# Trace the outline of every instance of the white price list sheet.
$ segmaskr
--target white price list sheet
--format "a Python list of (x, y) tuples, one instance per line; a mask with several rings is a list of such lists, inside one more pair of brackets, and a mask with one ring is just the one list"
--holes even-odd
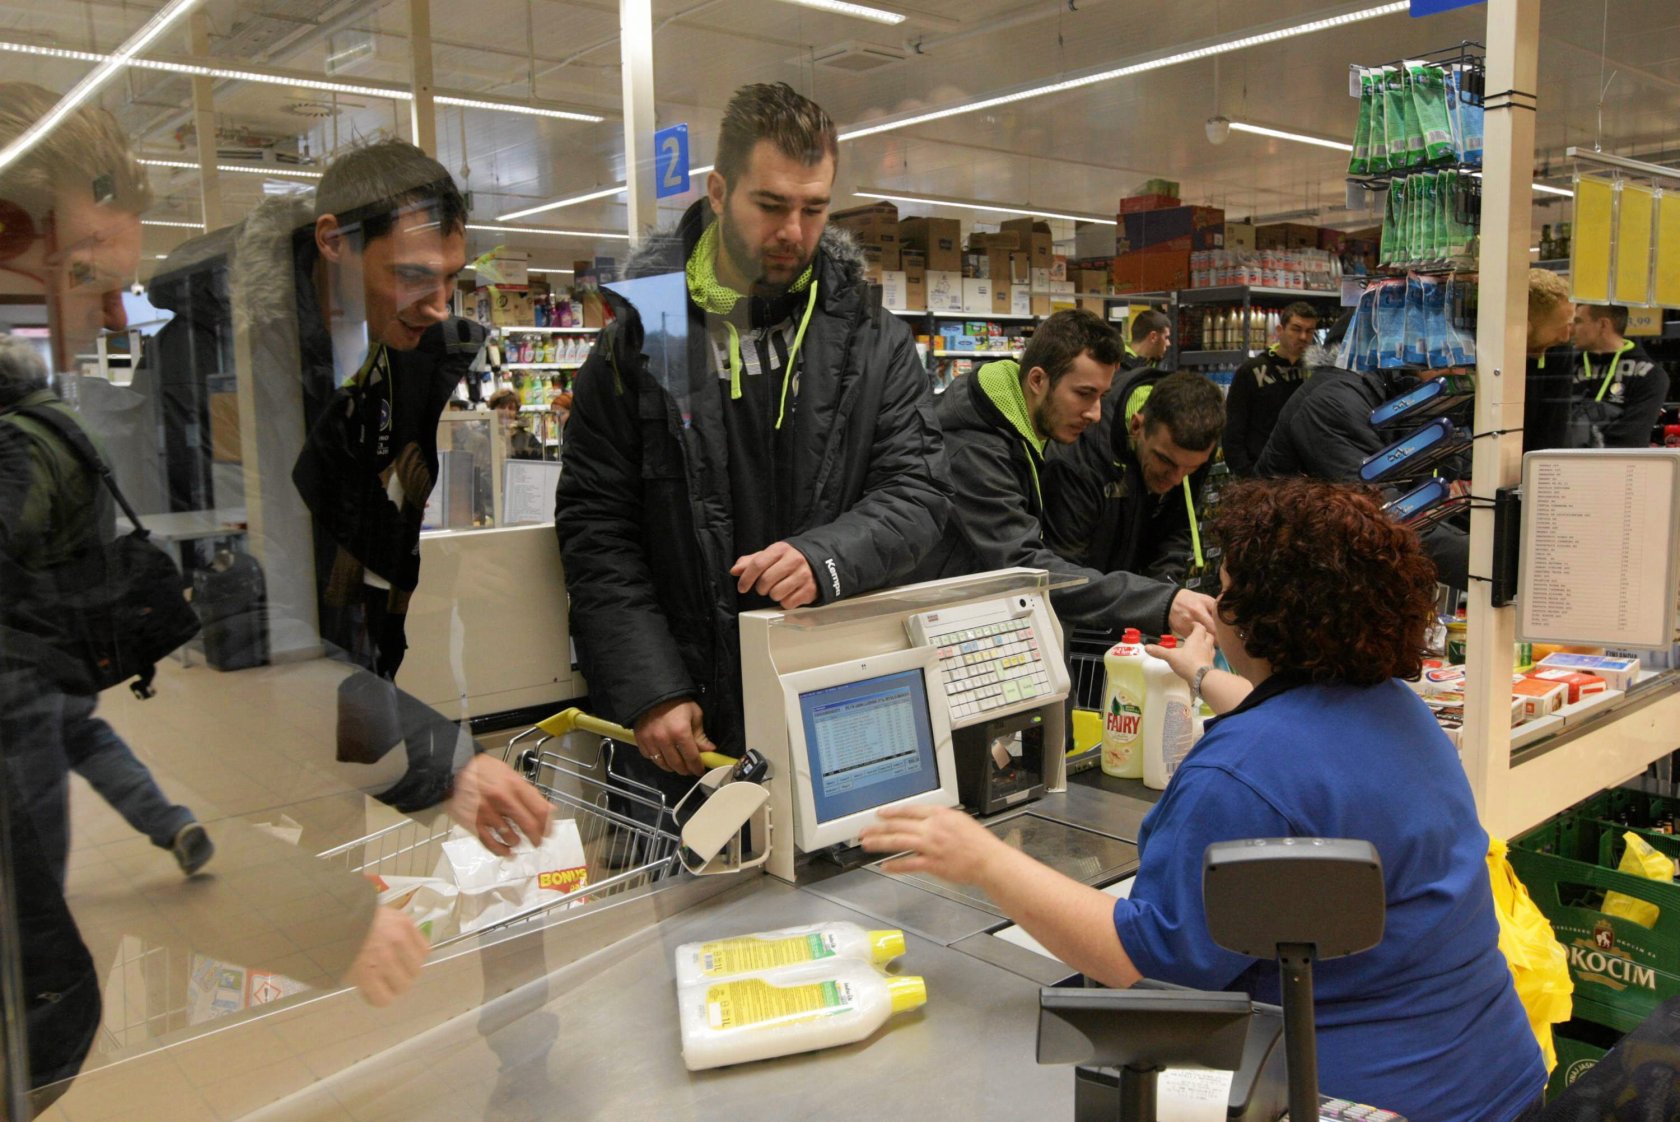
[(1680, 454), (1664, 451), (1571, 450), (1530, 453), (1524, 457), (1523, 527), (1519, 589), (1519, 636), (1525, 640), (1652, 648), (1668, 645), (1674, 635), (1677, 580), (1676, 555), (1680, 540)]

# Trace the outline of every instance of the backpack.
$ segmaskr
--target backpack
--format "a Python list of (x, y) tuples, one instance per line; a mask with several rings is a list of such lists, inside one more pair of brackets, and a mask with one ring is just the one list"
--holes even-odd
[(170, 556), (150, 541), (150, 535), (118, 487), (107, 466), (81, 428), (57, 410), (34, 405), (11, 410), (52, 429), (88, 470), (99, 476), (134, 529), (105, 543), (92, 545), (53, 573), (51, 615), (66, 625), (53, 636), (54, 644), (80, 666), (94, 693), (134, 678), (131, 688), (140, 700), (153, 696), (154, 665), (198, 633), (201, 622), (184, 596), (180, 572)]

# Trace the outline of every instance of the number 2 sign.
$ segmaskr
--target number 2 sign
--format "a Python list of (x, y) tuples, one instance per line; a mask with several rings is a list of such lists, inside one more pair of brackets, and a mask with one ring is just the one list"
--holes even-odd
[(680, 124), (657, 131), (654, 135), (654, 148), (656, 183), (656, 198), (661, 199), (684, 194), (688, 191), (690, 178), (689, 168), (688, 125)]

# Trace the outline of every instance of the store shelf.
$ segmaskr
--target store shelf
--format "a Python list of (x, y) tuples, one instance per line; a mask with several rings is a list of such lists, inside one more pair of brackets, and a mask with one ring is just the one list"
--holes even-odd
[(548, 363), (512, 363), (504, 364), (500, 369), (507, 370), (574, 370), (583, 366), (583, 360)]
[[(1032, 315), (1024, 315), (972, 312), (936, 312), (931, 314), (935, 319), (981, 321), (1014, 322), (1035, 322), (1039, 317)], [(930, 315), (926, 312), (899, 312), (895, 314)]]
[(499, 327), (491, 329), (495, 334), (594, 334), (602, 330), (597, 327), (557, 327), (519, 326), (517, 327)]
[(1303, 290), (1256, 286), (1232, 285), (1180, 290), (1176, 298), (1180, 304), (1203, 304), (1238, 303), (1253, 297), (1340, 300), (1340, 291), (1320, 290)]
[(933, 350), (933, 357), (940, 358), (1019, 358), (1024, 351), (1018, 350), (990, 350), (986, 351), (972, 350)]

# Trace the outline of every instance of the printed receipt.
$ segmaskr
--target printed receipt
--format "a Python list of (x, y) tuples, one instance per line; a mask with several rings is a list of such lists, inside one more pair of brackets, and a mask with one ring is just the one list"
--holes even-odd
[(1168, 1068), (1158, 1075), (1157, 1092), (1157, 1116), (1160, 1122), (1222, 1122), (1227, 1116), (1227, 1107), (1235, 1072), (1196, 1069)]

